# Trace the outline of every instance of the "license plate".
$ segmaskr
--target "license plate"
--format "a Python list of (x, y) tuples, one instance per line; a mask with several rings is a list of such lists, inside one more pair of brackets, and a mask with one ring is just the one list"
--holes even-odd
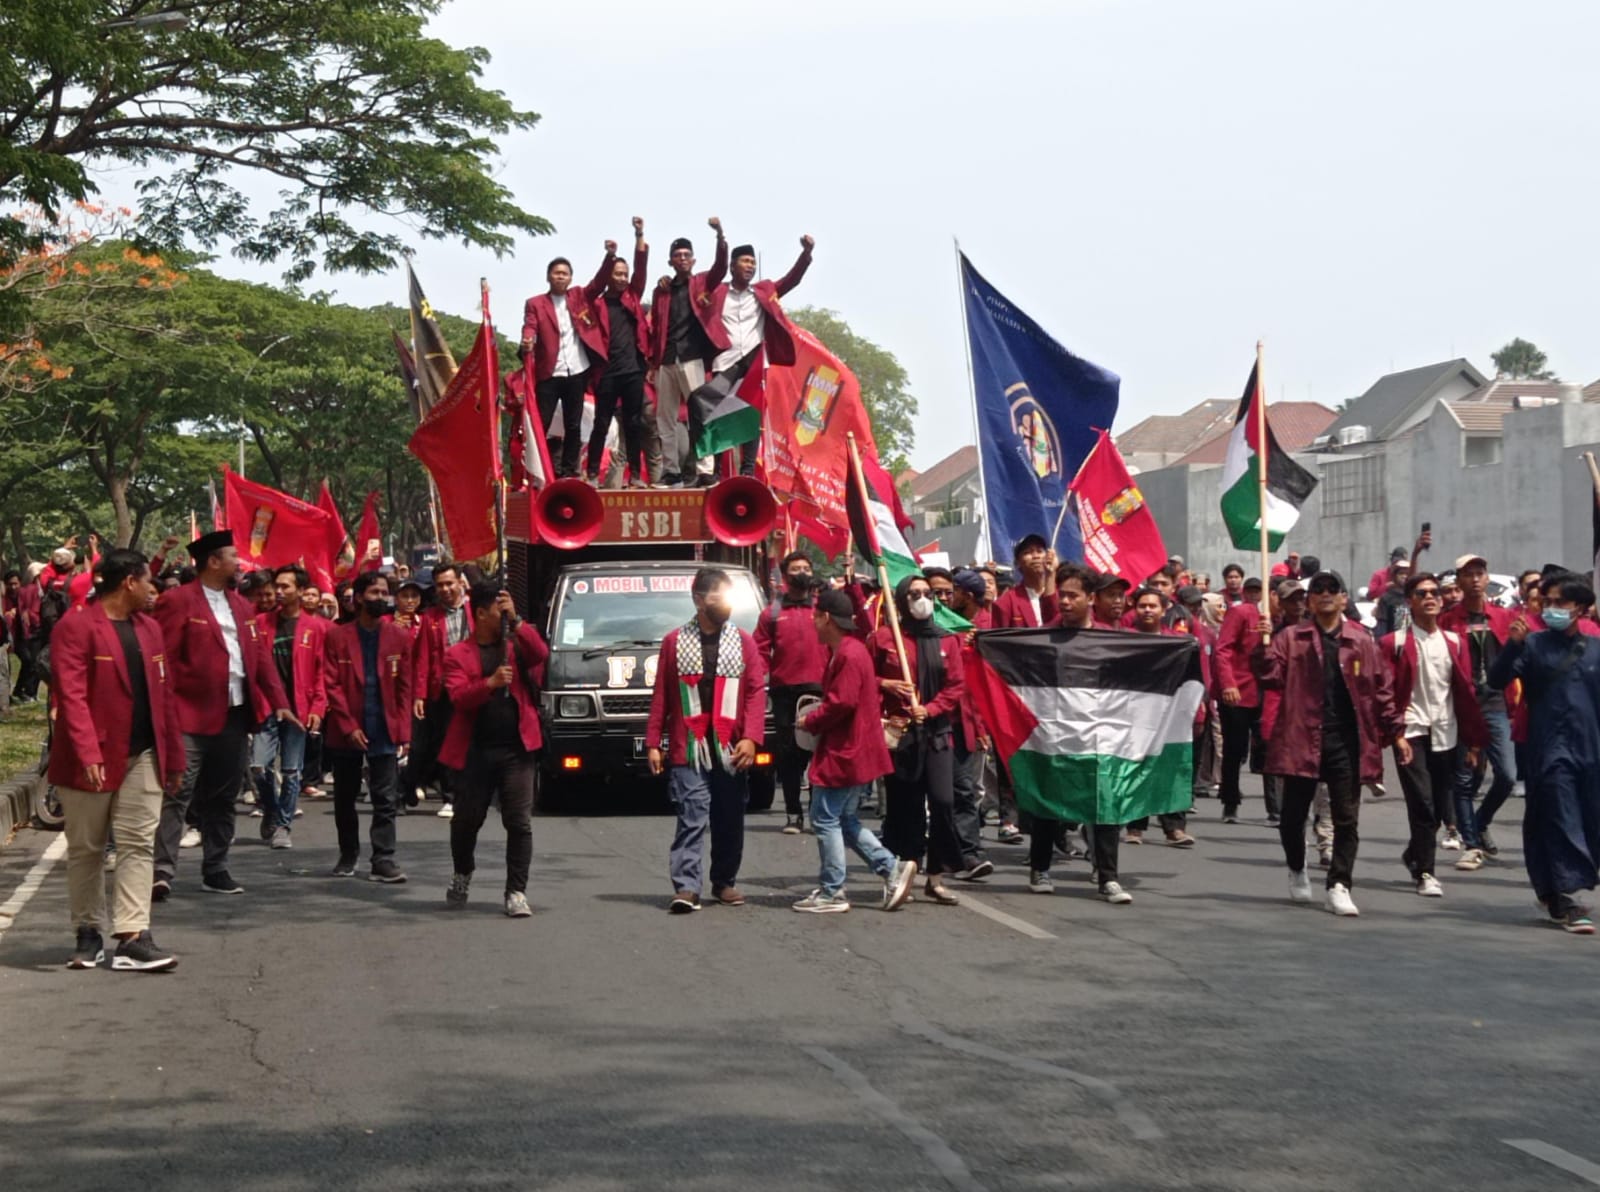
[(641, 736), (637, 736), (633, 738), (633, 755), (635, 759), (641, 759), (647, 757), (648, 751), (646, 738)]

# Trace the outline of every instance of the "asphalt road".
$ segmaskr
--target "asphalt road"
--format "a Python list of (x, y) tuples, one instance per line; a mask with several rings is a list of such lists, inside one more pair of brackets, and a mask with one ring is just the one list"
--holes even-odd
[[(267, 851), (246, 819), (232, 872), (249, 890), (237, 899), (198, 894), (198, 857), (187, 853), (176, 897), (157, 910), (156, 937), (183, 960), (170, 976), (64, 970), (71, 943), (60, 864), (0, 938), (0, 1187), (7, 1189), (685, 1189), (1580, 1189), (1600, 1182), (1600, 1144), (1591, 1126), (1600, 1038), (1593, 1022), (1600, 942), (1541, 927), (1514, 848), (1521, 803), (1507, 805), (1500, 864), (1469, 875), (1445, 869), (1443, 901), (1417, 899), (1400, 864), (1404, 811), (1396, 797), (1364, 807), (1358, 921), (1288, 904), (1276, 836), (1258, 820), (1224, 827), (1202, 800), (1197, 849), (1123, 848), (1130, 907), (1099, 903), (1080, 863), (1058, 868), (1053, 898), (1026, 892), (1023, 849), (993, 846), (999, 870), (972, 899), (1003, 918), (918, 902), (891, 916), (859, 904), (848, 916), (798, 916), (787, 905), (815, 881), (814, 839), (781, 835), (781, 814), (751, 817), (743, 879), (750, 905), (666, 915), (668, 818), (540, 818), (529, 920), (505, 920), (496, 897), (503, 833), (490, 821), (470, 909), (446, 912), (447, 823), (428, 815), (401, 821), (402, 888), (324, 877), (336, 857), (328, 803), (309, 804), (291, 853)], [(12, 896), (51, 838), (26, 832), (0, 856), (0, 904)]]

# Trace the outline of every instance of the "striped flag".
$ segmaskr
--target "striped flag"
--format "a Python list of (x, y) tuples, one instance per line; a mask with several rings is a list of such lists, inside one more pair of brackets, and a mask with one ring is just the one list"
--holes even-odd
[(976, 637), (976, 657), (966, 676), (998, 754), (1009, 770), (1019, 806), (1033, 814), (1080, 823), (1124, 824), (1144, 816), (1184, 811), (1192, 798), (1193, 722), (1203, 696), (1198, 645), (1192, 637), (1059, 628), (997, 630)]
[[(1263, 516), (1268, 534), (1268, 550), (1275, 551), (1298, 520), (1300, 510), (1317, 484), (1316, 478), (1298, 464), (1280, 447), (1263, 412), (1258, 418), (1258, 403), (1262, 402), (1259, 358), (1247, 383), (1229, 439), (1221, 481), (1221, 510), (1233, 544), (1238, 549), (1260, 550)], [(1264, 453), (1266, 464), (1265, 511), (1262, 507), (1260, 480), (1261, 457)], [(1263, 427), (1266, 434), (1265, 449), (1259, 439)]]

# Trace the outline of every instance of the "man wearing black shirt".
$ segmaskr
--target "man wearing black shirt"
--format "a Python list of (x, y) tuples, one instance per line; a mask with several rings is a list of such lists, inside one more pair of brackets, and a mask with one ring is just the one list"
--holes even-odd
[[(695, 259), (691, 242), (684, 237), (672, 241), (669, 258), (674, 274), (658, 283), (653, 302), (652, 364), (657, 397), (656, 426), (663, 455), (648, 462), (652, 481), (658, 487), (670, 487), (683, 481), (677, 469), (676, 447), (679, 410), (692, 392), (705, 382), (707, 366), (717, 351), (706, 329), (705, 320), (710, 318), (710, 293), (722, 282), (728, 267), (728, 248), (719, 218), (713, 217), (707, 222), (717, 233), (717, 253), (711, 269), (698, 275), (693, 272)], [(697, 471), (709, 477), (714, 462), (708, 457), (697, 462)]]
[(606, 256), (595, 281), (605, 286), (593, 302), (603, 338), (607, 345), (607, 355), (595, 385), (595, 413), (585, 469), (587, 481), (600, 485), (600, 463), (611, 423), (620, 405), (621, 431), (632, 487), (645, 487), (640, 461), (644, 448), (643, 406), (647, 345), (640, 302), (645, 287), (649, 248), (643, 238), (643, 220), (634, 217), (635, 247), (631, 278), (628, 264), (616, 256), (617, 242), (606, 240)]

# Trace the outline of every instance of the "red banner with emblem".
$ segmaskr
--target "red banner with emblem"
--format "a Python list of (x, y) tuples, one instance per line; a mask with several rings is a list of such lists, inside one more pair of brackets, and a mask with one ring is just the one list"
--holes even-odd
[(1137, 586), (1164, 566), (1168, 556), (1156, 522), (1109, 434), (1103, 430), (1068, 490), (1075, 497), (1086, 565), (1099, 571), (1119, 575)]

